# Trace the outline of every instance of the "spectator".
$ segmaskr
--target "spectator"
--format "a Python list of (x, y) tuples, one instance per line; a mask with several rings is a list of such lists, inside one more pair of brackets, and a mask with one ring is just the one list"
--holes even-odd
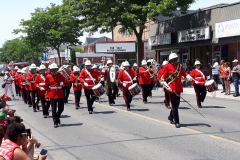
[(223, 91), (220, 93), (222, 93), (226, 92), (225, 81), (224, 71), (225, 65), (225, 60), (221, 60), (221, 66), (219, 67), (220, 77), (222, 83)]
[(14, 94), (12, 88), (12, 84), (14, 80), (13, 78), (8, 71), (4, 72), (7, 74), (4, 76), (4, 81), (6, 85), (5, 86), (5, 93), (7, 96), (8, 89), (9, 89), (13, 98), (14, 99), (15, 99)]
[(232, 60), (233, 64), (232, 75), (233, 83), (235, 88), (235, 92), (233, 96), (235, 97), (239, 96), (239, 79), (240, 65), (239, 66), (238, 61), (236, 58), (233, 62)]
[(193, 67), (193, 65), (192, 65), (190, 60), (187, 61), (186, 71), (188, 74), (192, 71)]
[(213, 79), (216, 83), (216, 90), (218, 90), (218, 86), (219, 74), (219, 70), (218, 72), (220, 65), (219, 67), (218, 59), (217, 58), (212, 61), (214, 62), (213, 67), (209, 62), (209, 64), (212, 69), (212, 77)]
[[(25, 128), (25, 127), (22, 123), (18, 123), (14, 122), (8, 126), (6, 134), (7, 134), (7, 138), (2, 144), (0, 147), (0, 157), (1, 157), (7, 160), (9, 159), (12, 160), (31, 160), (26, 153), (28, 153), (27, 142), (27, 134)], [(46, 159), (46, 155), (43, 155), (45, 156), (39, 154), (39, 160), (44, 160)], [(31, 140), (28, 142), (32, 143)], [(19, 147), (22, 146), (22, 149)]]
[(227, 62), (225, 63), (224, 72), (224, 78), (225, 76), (224, 80), (226, 89), (225, 95), (230, 95), (230, 90), (231, 76), (231, 70), (229, 62)]

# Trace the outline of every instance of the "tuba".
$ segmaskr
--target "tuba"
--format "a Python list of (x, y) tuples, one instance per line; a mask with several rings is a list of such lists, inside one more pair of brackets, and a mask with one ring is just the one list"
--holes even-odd
[(63, 67), (65, 66), (61, 66), (58, 71), (58, 72), (62, 73), (62, 75), (66, 78), (64, 79), (68, 80), (70, 76), (68, 74), (65, 68)]
[(110, 80), (113, 84), (115, 82), (116, 78), (116, 70), (115, 66), (111, 66), (111, 67), (109, 71)]

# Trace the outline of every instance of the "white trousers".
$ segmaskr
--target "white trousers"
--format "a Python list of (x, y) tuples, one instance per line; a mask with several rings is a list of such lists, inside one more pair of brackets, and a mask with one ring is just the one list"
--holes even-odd
[(9, 88), (10, 91), (12, 96), (14, 95), (12, 88), (12, 84), (6, 84), (5, 88), (5, 92), (6, 96)]

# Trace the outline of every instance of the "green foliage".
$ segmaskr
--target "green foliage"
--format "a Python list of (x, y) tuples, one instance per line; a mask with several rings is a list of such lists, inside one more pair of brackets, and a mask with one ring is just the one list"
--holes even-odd
[(83, 53), (84, 52), (82, 48), (78, 47), (75, 47), (70, 49), (73, 50), (73, 51)]
[[(137, 39), (138, 45), (138, 57), (141, 57), (142, 51), (142, 39), (143, 31), (146, 27), (145, 24), (147, 20), (155, 20), (155, 17), (161, 14), (161, 15), (174, 16), (173, 11), (179, 9), (183, 12), (187, 10), (194, 0), (63, 0), (64, 5), (65, 5), (74, 17), (80, 17), (79, 22), (80, 27), (85, 29), (86, 32), (92, 33), (98, 31), (99, 27), (101, 33), (107, 32), (111, 32), (117, 25), (121, 25), (119, 32), (123, 33), (127, 31), (130, 33), (134, 33)], [(138, 63), (142, 60), (139, 58)]]
[[(70, 45), (75, 45), (80, 43), (78, 39), (79, 37), (83, 35), (83, 32), (79, 30), (78, 18), (72, 16), (64, 6), (52, 4), (50, 5), (52, 6), (44, 8), (38, 8), (34, 10), (36, 11), (30, 15), (32, 15), (30, 20), (22, 20), (20, 24), (21, 27), (22, 25), (22, 29), (18, 29), (13, 31), (17, 34), (20, 32), (26, 34), (26, 39), (28, 40), (32, 47), (37, 46), (40, 44), (44, 46), (52, 47), (52, 49), (56, 49), (58, 53), (59, 59), (60, 59), (60, 52), (59, 48), (61, 44), (66, 43)], [(61, 65), (61, 61), (60, 60), (60, 65)]]
[[(16, 38), (16, 39), (11, 40), (7, 40), (3, 45), (0, 52), (0, 61), (4, 62), (11, 61), (30, 61), (36, 61), (41, 57), (40, 53), (35, 50), (32, 48), (30, 46), (27, 40), (25, 39)], [(37, 49), (40, 50), (40, 48)], [(43, 47), (42, 50), (43, 52)]]
[(73, 49), (71, 49), (70, 52), (71, 62), (74, 64), (76, 64), (76, 51)]

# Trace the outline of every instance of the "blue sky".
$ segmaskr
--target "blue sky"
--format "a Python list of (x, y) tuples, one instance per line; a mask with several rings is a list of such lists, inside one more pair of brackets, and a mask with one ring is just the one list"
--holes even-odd
[[(0, 19), (1, 23), (0, 28), (0, 48), (6, 40), (12, 39), (17, 37), (17, 35), (12, 34), (13, 29), (15, 29), (19, 28), (19, 24), (22, 18), (23, 19), (30, 19), (30, 13), (34, 12), (34, 8), (40, 7), (44, 8), (50, 4), (51, 3), (61, 4), (61, 0), (9, 0), (0, 0)], [(236, 0), (227, 0), (229, 1), (223, 0), (198, 0), (189, 8), (193, 10), (197, 9), (211, 6), (216, 4), (223, 3), (233, 3), (238, 1)], [(107, 36), (111, 38), (111, 33), (105, 34), (94, 33), (93, 37)], [(86, 33), (84, 36), (79, 39), (84, 42), (87, 35)]]

